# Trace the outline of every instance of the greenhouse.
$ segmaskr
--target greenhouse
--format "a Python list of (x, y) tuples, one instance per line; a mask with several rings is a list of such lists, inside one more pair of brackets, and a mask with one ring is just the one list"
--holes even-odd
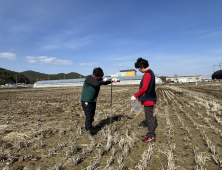
[(215, 72), (212, 74), (212, 80), (218, 79), (222, 79), (222, 70), (219, 70)]
[[(55, 80), (51, 80), (37, 81), (34, 85), (33, 87), (35, 88), (48, 87), (54, 87), (71, 86), (83, 86), (83, 84), (85, 80), (85, 78), (80, 78), (78, 79), (71, 79)], [(109, 79), (113, 78), (117, 78), (121, 81), (120, 82), (116, 83), (113, 83), (113, 85), (125, 85), (136, 84), (140, 84), (141, 78), (142, 80), (143, 75), (139, 75), (135, 76), (126, 76), (108, 77), (104, 77), (102, 78), (107, 78)], [(155, 80), (156, 84), (158, 84), (162, 83), (162, 81), (161, 79), (157, 77)]]

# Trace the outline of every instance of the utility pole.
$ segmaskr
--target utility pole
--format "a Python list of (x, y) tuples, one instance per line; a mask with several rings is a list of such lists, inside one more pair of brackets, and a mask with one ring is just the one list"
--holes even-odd
[(221, 69), (222, 63), (219, 63), (220, 71)]
[(16, 77), (16, 87), (17, 85), (17, 75)]
[(214, 74), (214, 69), (216, 66), (217, 65), (213, 65), (213, 72)]
[(219, 65), (213, 65), (213, 73), (214, 71), (214, 67), (219, 66), (220, 67), (220, 71), (221, 69), (222, 63), (219, 63)]
[(38, 78), (37, 76), (37, 80), (38, 82)]

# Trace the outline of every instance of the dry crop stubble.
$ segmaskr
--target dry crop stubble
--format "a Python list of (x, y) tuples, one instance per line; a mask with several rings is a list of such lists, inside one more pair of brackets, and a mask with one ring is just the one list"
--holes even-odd
[[(130, 102), (130, 97), (138, 90), (138, 86), (113, 86), (113, 114), (111, 128), (110, 127), (110, 86), (105, 86), (101, 88), (97, 104), (97, 108), (95, 117), (93, 135), (96, 139), (93, 144), (86, 138), (84, 126), (84, 122), (85, 116), (81, 106), (80, 98), (81, 94), (81, 87), (75, 87), (32, 89), (21, 89), (0, 91), (1, 95), (0, 134), (1, 151), (0, 158), (0, 168), (11, 169), (124, 169), (141, 169), (141, 159), (147, 160), (143, 169), (207, 169), (211, 168), (216, 169), (220, 169), (221, 161), (221, 132), (222, 128), (220, 119), (221, 115), (221, 106), (220, 99), (216, 96), (213, 102), (209, 102), (205, 88), (210, 89), (211, 86), (207, 87), (201, 86), (197, 94), (189, 89), (188, 86), (184, 89), (179, 86), (168, 86), (162, 85), (157, 87), (158, 101), (155, 107), (154, 111), (157, 121), (156, 138), (156, 142), (148, 144), (142, 142), (140, 136), (147, 133), (147, 125), (143, 111), (137, 115), (131, 111)], [(144, 154), (145, 151), (150, 154)], [(191, 84), (190, 88), (194, 88)]]

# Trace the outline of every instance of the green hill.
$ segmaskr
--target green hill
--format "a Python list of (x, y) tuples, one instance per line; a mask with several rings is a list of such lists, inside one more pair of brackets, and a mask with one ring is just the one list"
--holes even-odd
[(31, 70), (25, 71), (20, 73), (4, 69), (5, 68), (0, 68), (0, 85), (3, 85), (7, 83), (14, 84), (16, 83), (16, 76), (17, 78), (17, 83), (25, 83), (29, 84), (29, 83), (33, 84), (34, 83), (38, 80), (52, 80), (67, 79), (83, 78), (87, 77), (80, 74), (73, 72), (66, 74), (62, 73), (56, 74), (48, 74), (36, 72)]
[(8, 70), (1, 68), (0, 69), (0, 85), (3, 85), (7, 83), (14, 84), (16, 83), (16, 79), (17, 79), (17, 83), (25, 83), (29, 84), (30, 82), (28, 78), (24, 75), (20, 73)]
[(29, 70), (28, 71), (20, 72), (24, 75), (29, 78), (31, 84), (35, 83), (38, 79), (38, 81), (43, 80), (52, 80), (67, 79), (71, 79), (80, 78), (80, 77), (82, 78), (87, 77), (80, 74), (73, 72), (66, 74), (62, 73), (54, 74), (46, 74), (33, 71)]
[(26, 71), (20, 73), (26, 76), (26, 77), (30, 79), (30, 78), (40, 76), (47, 76), (47, 74), (37, 72), (30, 70)]

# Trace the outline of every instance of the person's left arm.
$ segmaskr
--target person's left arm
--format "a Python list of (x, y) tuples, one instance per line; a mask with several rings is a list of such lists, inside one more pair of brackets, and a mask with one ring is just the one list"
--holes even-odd
[(137, 98), (142, 95), (146, 92), (149, 86), (151, 79), (151, 74), (150, 73), (146, 73), (144, 76), (143, 81), (143, 85), (141, 89), (135, 94), (134, 95), (135, 98)]

